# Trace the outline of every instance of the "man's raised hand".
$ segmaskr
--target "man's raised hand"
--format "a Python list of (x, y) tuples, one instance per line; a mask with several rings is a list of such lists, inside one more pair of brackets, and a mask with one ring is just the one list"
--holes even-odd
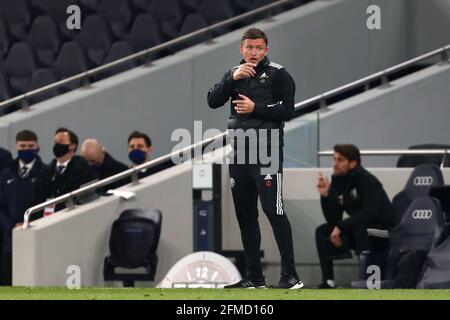
[(256, 64), (250, 63), (244, 63), (239, 66), (233, 74), (233, 78), (235, 81), (245, 77), (253, 77), (256, 73), (257, 72), (253, 69), (256, 67)]

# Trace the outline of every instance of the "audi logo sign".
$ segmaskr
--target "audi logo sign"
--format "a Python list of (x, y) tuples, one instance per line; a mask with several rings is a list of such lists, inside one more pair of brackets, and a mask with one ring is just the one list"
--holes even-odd
[(414, 178), (414, 182), (413, 180), (415, 186), (428, 186), (432, 185), (433, 181), (434, 181), (432, 176), (418, 176)]
[(433, 213), (432, 210), (414, 210), (412, 214), (413, 219), (418, 219), (422, 220), (429, 219), (431, 218)]

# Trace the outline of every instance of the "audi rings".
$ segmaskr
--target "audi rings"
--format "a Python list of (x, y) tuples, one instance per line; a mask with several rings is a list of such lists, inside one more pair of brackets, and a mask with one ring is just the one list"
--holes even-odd
[(423, 209), (425, 210), (414, 210), (412, 214), (412, 218), (414, 219), (418, 219), (423, 220), (429, 219), (431, 218), (433, 213), (432, 210), (427, 210)]
[(433, 184), (433, 180), (434, 181), (432, 176), (416, 176), (413, 181), (415, 186), (429, 186)]

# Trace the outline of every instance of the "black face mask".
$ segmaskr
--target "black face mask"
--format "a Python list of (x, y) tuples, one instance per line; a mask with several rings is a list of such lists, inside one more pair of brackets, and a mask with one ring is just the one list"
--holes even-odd
[(53, 148), (53, 152), (56, 158), (58, 158), (62, 157), (68, 153), (69, 151), (69, 145), (61, 144), (56, 143)]

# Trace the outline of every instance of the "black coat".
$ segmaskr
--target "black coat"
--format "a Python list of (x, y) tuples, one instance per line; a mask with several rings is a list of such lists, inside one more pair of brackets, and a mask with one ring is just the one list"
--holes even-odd
[(40, 157), (37, 157), (31, 171), (23, 178), (19, 176), (19, 160), (17, 159), (12, 162), (10, 166), (4, 169), (0, 175), (0, 223), (4, 233), (3, 238), (3, 252), (11, 252), (12, 247), (11, 238), (11, 231), (17, 223), (22, 223), (25, 211), (33, 205), (33, 188), (38, 176), (43, 172), (45, 165), (41, 160)]
[(0, 172), (5, 168), (9, 166), (10, 165), (12, 161), (12, 157), (11, 153), (7, 150), (2, 148), (0, 148)]
[[(103, 163), (100, 167), (94, 168), (100, 180), (102, 180), (117, 174), (128, 169), (129, 169), (126, 165), (118, 161), (112, 157), (109, 153), (105, 152), (105, 157)], [(126, 178), (116, 182), (103, 187), (97, 190), (98, 193), (106, 193), (110, 189), (115, 189), (120, 187), (129, 182)]]
[[(35, 185), (34, 196), (34, 203), (37, 204), (44, 202), (48, 199), (55, 198), (80, 188), (82, 186), (98, 178), (98, 176), (85, 160), (79, 156), (74, 156), (69, 163), (63, 174), (61, 175), (56, 172), (56, 158), (45, 168), (43, 172), (38, 178)], [(56, 210), (64, 209), (64, 204), (56, 205)]]
[[(344, 232), (350, 232), (356, 225), (361, 224), (368, 227), (391, 227), (394, 214), (393, 207), (380, 181), (373, 175), (361, 166), (359, 166), (343, 177), (333, 176), (328, 197), (321, 197), (321, 204), (327, 223), (338, 227)], [(346, 219), (342, 220), (344, 210), (350, 216)]]

